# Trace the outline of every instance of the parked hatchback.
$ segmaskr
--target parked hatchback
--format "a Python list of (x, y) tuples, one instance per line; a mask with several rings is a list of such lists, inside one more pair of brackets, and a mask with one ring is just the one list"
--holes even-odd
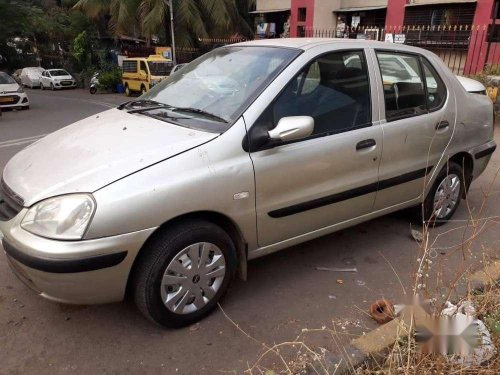
[(67, 88), (76, 88), (76, 81), (70, 73), (63, 69), (48, 69), (43, 72), (41, 78), (41, 89), (49, 88), (52, 90)]
[[(41, 296), (59, 302), (84, 304), (120, 301), (129, 290), (143, 314), (163, 326), (182, 326), (199, 320), (214, 308), (237, 272), (245, 278), (247, 261), (388, 213), (410, 207), (420, 207), (424, 220), (434, 225), (443, 224), (453, 216), (472, 181), (484, 171), (496, 146), (493, 140), (493, 107), (487, 96), (467, 93), (458, 80), (433, 53), (418, 48), (367, 41), (319, 39), (281, 39), (250, 42), (219, 48), (195, 60), (139, 98), (55, 132), (17, 154), (5, 167), (1, 184), (0, 229), (7, 258), (15, 274)], [(405, 60), (405, 64), (378, 64), (392, 56)], [(419, 75), (409, 80), (407, 66)]]
[(0, 107), (6, 108), (10, 108), (29, 109), (29, 101), (27, 96), (22, 87), (10, 76), (6, 73), (0, 71)]

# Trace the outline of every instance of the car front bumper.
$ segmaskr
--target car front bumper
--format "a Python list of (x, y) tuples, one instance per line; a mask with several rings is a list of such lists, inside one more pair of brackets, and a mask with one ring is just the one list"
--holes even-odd
[(96, 304), (120, 301), (124, 298), (129, 274), (136, 256), (144, 243), (154, 229), (149, 229), (141, 231), (96, 239), (76, 241), (61, 241), (43, 238), (29, 233), (20, 227), (20, 218), (24, 217), (25, 209), (15, 218), (6, 222), (0, 222), (0, 234), (1, 242), (9, 264), (15, 275), (25, 284), (43, 297), (58, 302), (74, 304)]
[(76, 85), (76, 81), (71, 81), (67, 80), (69, 81), (61, 81), (55, 82), (53, 83), (55, 88), (74, 88), (78, 85)]
[(16, 92), (12, 92), (12, 93), (1, 94), (0, 97), (0, 107), (5, 108), (13, 108), (24, 107), (29, 106), (29, 100), (25, 92), (20, 93)]

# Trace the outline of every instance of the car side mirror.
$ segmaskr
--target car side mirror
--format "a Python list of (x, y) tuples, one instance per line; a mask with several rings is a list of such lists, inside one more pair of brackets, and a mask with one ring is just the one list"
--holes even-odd
[(314, 119), (309, 116), (288, 116), (280, 119), (276, 127), (268, 132), (269, 139), (273, 141), (289, 141), (301, 139), (305, 138), (312, 134), (314, 127)]

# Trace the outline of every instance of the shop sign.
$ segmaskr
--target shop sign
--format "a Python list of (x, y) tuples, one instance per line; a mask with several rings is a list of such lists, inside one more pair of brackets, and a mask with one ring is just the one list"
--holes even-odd
[(395, 34), (394, 37), (394, 43), (397, 43), (404, 44), (405, 42), (406, 37), (405, 34)]

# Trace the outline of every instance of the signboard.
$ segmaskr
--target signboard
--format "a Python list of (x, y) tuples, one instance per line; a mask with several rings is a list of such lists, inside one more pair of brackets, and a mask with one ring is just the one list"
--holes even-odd
[(405, 34), (395, 34), (394, 37), (394, 43), (397, 43), (404, 44), (405, 42), (406, 37)]
[(394, 42), (393, 34), (392, 33), (389, 33), (385, 34), (385, 42), (391, 43), (395, 43)]
[(360, 21), (360, 16), (352, 16), (351, 22), (351, 26), (352, 28), (356, 28), (359, 25)]
[(372, 28), (374, 29), (365, 29), (365, 35), (367, 40), (379, 40), (379, 30), (376, 28)]

